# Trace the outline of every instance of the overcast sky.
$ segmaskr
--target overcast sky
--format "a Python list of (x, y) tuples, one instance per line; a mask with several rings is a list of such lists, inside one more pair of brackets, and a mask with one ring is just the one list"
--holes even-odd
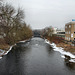
[(26, 18), (25, 19), (26, 23), (31, 25), (32, 29), (41, 29), (47, 26), (51, 26), (60, 28), (64, 28), (65, 24), (66, 23), (72, 21), (72, 19), (75, 19), (75, 0), (4, 0), (7, 1), (9, 3), (10, 3), (15, 7), (20, 7), (24, 9)]

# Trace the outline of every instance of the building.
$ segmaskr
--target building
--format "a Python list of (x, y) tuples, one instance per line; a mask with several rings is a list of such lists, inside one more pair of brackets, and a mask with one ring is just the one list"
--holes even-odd
[(65, 25), (65, 40), (70, 41), (75, 41), (75, 21), (71, 21), (73, 22), (70, 22), (66, 24)]
[(63, 29), (53, 28), (53, 34), (57, 35), (56, 36), (65, 38), (65, 30)]
[(57, 34), (57, 29), (59, 28), (53, 28), (53, 34)]
[(60, 37), (65, 38), (65, 30), (64, 29), (62, 30), (57, 30), (57, 36)]

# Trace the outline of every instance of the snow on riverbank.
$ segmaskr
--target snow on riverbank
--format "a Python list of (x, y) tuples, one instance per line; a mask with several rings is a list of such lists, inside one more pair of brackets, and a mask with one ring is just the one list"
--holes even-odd
[(5, 55), (6, 55), (13, 49), (11, 48), (17, 44), (15, 44), (11, 46), (10, 47), (8, 51), (2, 50), (0, 48), (0, 60), (4, 54)]
[(25, 40), (23, 41), (19, 41), (23, 43), (27, 41)]
[[(15, 44), (11, 46), (10, 46), (9, 50), (5, 51), (5, 50), (0, 49), (0, 60), (4, 54), (5, 55), (6, 55), (12, 50), (13, 46), (17, 45)], [(30, 40), (29, 38), (29, 40), (20, 41), (17, 43), (23, 43)]]
[(10, 46), (10, 47), (8, 51), (2, 50), (0, 48), (0, 51), (3, 51), (1, 52), (0, 53), (0, 59), (1, 59), (3, 55), (7, 55), (10, 51), (10, 49), (11, 51), (13, 46)]
[(54, 43), (51, 44), (46, 38), (45, 43), (46, 43), (50, 44), (54, 49), (52, 50), (60, 52), (62, 54), (61, 57), (64, 58), (65, 58), (65, 55), (70, 56), (71, 60), (70, 58), (69, 62), (74, 62), (75, 64), (75, 55), (72, 54), (72, 53), (64, 51), (65, 50), (61, 47), (56, 47), (56, 44)]
[(9, 53), (13, 46), (10, 46), (10, 49), (3, 54), (6, 55)]

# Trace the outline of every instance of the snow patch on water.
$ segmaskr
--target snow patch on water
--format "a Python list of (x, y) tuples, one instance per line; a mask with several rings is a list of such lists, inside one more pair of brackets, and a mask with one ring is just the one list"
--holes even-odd
[(65, 58), (65, 54), (66, 55), (71, 57), (71, 61), (70, 59), (69, 62), (74, 62), (75, 64), (75, 55), (72, 54), (72, 53), (64, 51), (64, 48), (60, 47), (56, 47), (56, 44), (54, 43), (51, 44), (46, 38), (45, 43), (46, 43), (50, 44), (54, 49), (52, 50), (60, 52), (62, 54), (61, 57), (64, 58)]
[(50, 44), (50, 42), (46, 39), (45, 38), (45, 43)]
[(34, 44), (37, 46), (38, 46), (38, 44)]
[(60, 56), (65, 59), (65, 56), (63, 55)]
[(70, 59), (69, 62), (71, 62), (75, 63), (75, 59)]

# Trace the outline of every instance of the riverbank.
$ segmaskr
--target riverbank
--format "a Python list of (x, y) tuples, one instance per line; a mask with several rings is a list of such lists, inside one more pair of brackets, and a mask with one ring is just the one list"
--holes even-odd
[(59, 37), (53, 37), (52, 39), (48, 37), (45, 38), (51, 42), (51, 43), (55, 43), (57, 47), (62, 47), (66, 52), (70, 52), (75, 55), (75, 46), (73, 46), (72, 47), (71, 42), (66, 42), (63, 38)]
[(71, 46), (70, 44), (60, 43), (55, 45), (58, 47), (60, 47), (64, 48), (64, 50), (68, 52), (68, 51), (75, 55), (75, 46)]
[(7, 47), (6, 45), (5, 49), (0, 49), (0, 60), (4, 55), (8, 54), (8, 53), (12, 48), (14, 46), (9, 46), (8, 50), (6, 49)]
[[(68, 61), (72, 63), (72, 62), (75, 63), (75, 54), (74, 53), (75, 51), (72, 52), (72, 51), (69, 51), (70, 50), (69, 48), (73, 49), (71, 47), (67, 47), (68, 45), (65, 46), (65, 44), (62, 43), (62, 44), (55, 44), (55, 43), (50, 42), (48, 39), (45, 40), (45, 42), (52, 46), (54, 49), (52, 50), (57, 51), (61, 53), (61, 56), (62, 58), (67, 59), (69, 58), (69, 60)], [(65, 49), (67, 49), (65, 50)], [(64, 47), (65, 46), (65, 47)], [(67, 48), (66, 47), (67, 47)], [(69, 49), (69, 50), (68, 50)]]
[(4, 39), (0, 39), (0, 57), (1, 59), (3, 55), (10, 49), (10, 45), (7, 44)]
[(7, 44), (5, 45), (0, 45), (0, 60), (4, 55), (8, 54), (8, 53), (12, 48), (12, 47), (16, 45), (16, 44), (11, 46)]
[[(1, 44), (3, 43), (0, 43), (0, 59), (5, 55), (9, 53), (7, 52), (10, 52), (12, 50), (13, 46), (17, 45), (16, 44), (12, 45), (11, 46), (5, 43)], [(29, 39), (25, 39), (27, 40), (23, 40), (16, 43), (20, 43), (21, 41), (21, 43), (31, 40)]]

